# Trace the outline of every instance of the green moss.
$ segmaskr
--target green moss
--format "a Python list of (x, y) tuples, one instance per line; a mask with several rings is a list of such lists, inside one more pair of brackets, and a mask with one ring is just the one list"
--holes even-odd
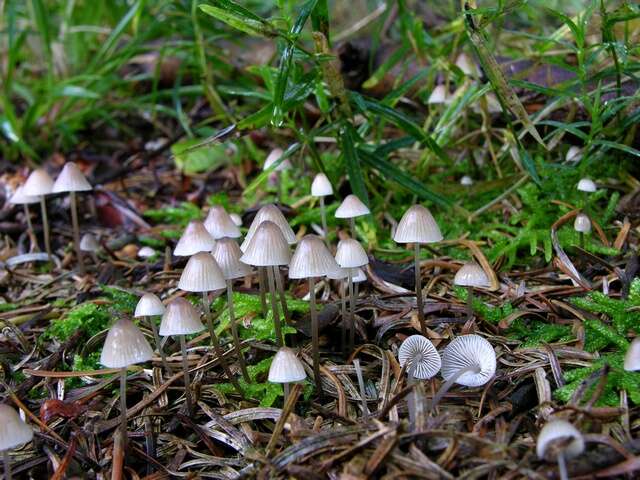
[(138, 240), (142, 245), (151, 247), (157, 249), (164, 249), (165, 245), (165, 241), (164, 240), (149, 236), (139, 235)]
[(0, 313), (12, 311), (18, 308), (18, 307), (16, 304), (12, 303), (0, 303)]
[(110, 321), (110, 316), (105, 308), (90, 302), (86, 302), (73, 308), (62, 318), (52, 321), (51, 325), (45, 330), (44, 338), (53, 338), (62, 341), (66, 340), (77, 331), (80, 330), (88, 337), (95, 335), (106, 328)]
[(161, 223), (185, 225), (190, 221), (200, 219), (201, 215), (200, 208), (195, 204), (188, 202), (183, 202), (177, 207), (172, 206), (159, 209), (149, 209), (144, 212), (144, 216), (156, 222)]

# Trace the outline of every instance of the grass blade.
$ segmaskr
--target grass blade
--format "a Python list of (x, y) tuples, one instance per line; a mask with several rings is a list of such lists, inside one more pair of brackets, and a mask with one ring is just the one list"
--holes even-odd
[(236, 29), (253, 36), (264, 36), (271, 37), (278, 36), (279, 32), (271, 23), (236, 3), (228, 0), (214, 0), (214, 5), (200, 4), (199, 7), (203, 12), (219, 20)]
[(340, 142), (343, 159), (348, 176), (352, 192), (366, 204), (369, 205), (369, 200), (367, 191), (365, 185), (363, 170), (361, 166), (356, 145), (357, 133), (351, 123), (345, 122), (343, 130), (340, 137)]

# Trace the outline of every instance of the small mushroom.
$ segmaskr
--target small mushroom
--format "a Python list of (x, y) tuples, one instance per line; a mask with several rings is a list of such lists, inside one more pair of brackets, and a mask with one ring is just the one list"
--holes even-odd
[(8, 405), (4, 404), (0, 404), (0, 450), (2, 451), (4, 467), (4, 476), (5, 480), (11, 480), (12, 476), (10, 455), (10, 451), (18, 447), (31, 441), (33, 437), (33, 430), (24, 422), (16, 411)]
[(37, 243), (31, 219), (29, 205), (31, 204), (40, 203), (41, 198), (37, 196), (31, 196), (24, 194), (24, 186), (19, 186), (10, 198), (9, 201), (10, 204), (19, 205), (23, 206), (25, 218), (27, 223), (29, 237), (31, 242), (32, 248), (37, 248)]
[(468, 175), (464, 175), (460, 180), (460, 185), (464, 186), (465, 187), (469, 187), (473, 185), (473, 179)]
[(328, 232), (326, 214), (326, 209), (324, 197), (329, 196), (333, 194), (333, 188), (326, 174), (322, 173), (318, 173), (314, 178), (311, 187), (311, 195), (320, 199), (321, 216), (322, 222), (323, 235), (326, 239)]
[(204, 222), (204, 227), (215, 240), (226, 237), (233, 238), (237, 238), (241, 236), (241, 232), (231, 217), (226, 211), (223, 206), (216, 205), (211, 207), (207, 216)]
[(597, 187), (595, 183), (592, 179), (587, 178), (583, 178), (581, 179), (580, 179), (577, 186), (577, 190), (587, 193), (593, 193), (597, 191)]
[(158, 297), (152, 293), (145, 293), (139, 300), (136, 306), (134, 314), (134, 318), (144, 318), (150, 326), (154, 337), (155, 345), (161, 357), (163, 366), (167, 373), (171, 373), (166, 357), (165, 353), (162, 348), (157, 326), (154, 317), (163, 315), (165, 311), (164, 305)]
[(592, 224), (590, 219), (587, 215), (583, 213), (579, 213), (576, 217), (574, 223), (574, 230), (579, 233), (579, 241), (580, 247), (584, 249), (585, 243), (585, 235), (591, 232), (592, 228)]
[[(291, 168), (291, 164), (286, 157), (283, 160), (284, 151), (280, 148), (274, 148), (268, 155), (265, 160), (263, 167), (263, 172), (273, 168), (273, 170), (269, 177), (269, 186), (277, 186), (277, 197), (280, 201), (283, 197), (282, 193), (282, 183), (280, 178), (281, 172)], [(275, 167), (273, 166), (278, 163)]]
[(464, 53), (460, 53), (456, 59), (455, 64), (466, 76), (473, 77), (479, 77), (480, 73), (477, 65)]
[(87, 233), (82, 236), (80, 243), (80, 250), (87, 253), (91, 256), (93, 261), (96, 266), (99, 265), (99, 260), (97, 254), (100, 248), (98, 241), (95, 236), (91, 233)]
[(349, 219), (352, 238), (356, 238), (355, 218), (358, 217), (370, 214), (370, 210), (355, 194), (349, 194), (343, 201), (337, 209), (334, 216), (337, 218)]
[(173, 254), (176, 256), (191, 256), (201, 252), (210, 252), (215, 245), (215, 241), (206, 229), (201, 221), (191, 221), (186, 227), (175, 248)]
[(552, 419), (544, 425), (538, 436), (536, 447), (537, 456), (541, 459), (551, 462), (557, 461), (561, 480), (569, 480), (566, 464), (566, 459), (572, 459), (582, 454), (585, 449), (585, 444), (584, 439), (579, 430), (570, 423), (561, 419)]
[(569, 163), (577, 163), (582, 157), (582, 153), (581, 149), (577, 146), (573, 145), (568, 148), (565, 158), (565, 161)]
[(473, 304), (474, 288), (489, 288), (491, 284), (489, 279), (482, 267), (476, 263), (474, 262), (464, 264), (456, 273), (454, 277), (454, 284), (458, 286), (467, 287), (467, 320), (470, 321), (473, 317)]
[(143, 246), (138, 250), (137, 255), (140, 258), (145, 260), (151, 258), (155, 257), (157, 254), (156, 250), (151, 247), (147, 246)]
[(235, 213), (230, 213), (230, 217), (236, 226), (241, 227), (242, 227), (243, 223), (242, 218), (239, 214)]
[(629, 371), (636, 371), (640, 370), (640, 337), (636, 337), (631, 343), (625, 355), (624, 362), (624, 370)]
[(52, 193), (54, 183), (53, 180), (44, 169), (36, 169), (28, 177), (23, 187), (23, 193), (28, 196), (40, 198), (41, 211), (43, 227), (45, 248), (49, 258), (49, 262), (52, 262), (52, 254), (50, 242), (50, 234), (45, 197)]
[(435, 105), (446, 104), (450, 102), (450, 95), (447, 88), (444, 84), (440, 84), (435, 86), (428, 98), (427, 104), (431, 105)]
[(284, 401), (285, 403), (289, 395), (290, 383), (303, 382), (306, 378), (306, 373), (303, 364), (297, 357), (294, 351), (287, 347), (281, 347), (276, 354), (273, 359), (269, 369), (268, 378), (268, 382), (283, 384), (284, 394)]

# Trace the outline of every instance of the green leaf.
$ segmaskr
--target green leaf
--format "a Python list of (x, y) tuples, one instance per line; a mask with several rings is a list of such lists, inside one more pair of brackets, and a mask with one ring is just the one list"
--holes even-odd
[(238, 152), (233, 144), (229, 143), (204, 143), (205, 139), (188, 139), (174, 144), (171, 148), (175, 163), (179, 170), (188, 175), (215, 170), (216, 169), (232, 160), (237, 153), (230, 158), (229, 152)]
[(263, 36), (272, 37), (278, 35), (278, 31), (271, 23), (256, 15), (254, 13), (238, 4), (229, 0), (213, 0), (214, 5), (202, 4), (198, 7), (205, 13), (223, 22), (236, 29), (253, 36)]
[(365, 186), (363, 171), (360, 164), (356, 147), (357, 132), (350, 123), (346, 122), (345, 123), (340, 136), (340, 141), (343, 159), (349, 179), (352, 192), (361, 200), (368, 205), (369, 201), (367, 190)]
[(316, 5), (311, 14), (312, 26), (313, 30), (322, 32), (326, 39), (329, 45), (331, 45), (330, 38), (329, 15), (328, 3), (327, 0), (318, 0)]
[(87, 70), (89, 71), (93, 70), (96, 66), (101, 66), (104, 60), (116, 46), (119, 39), (129, 24), (142, 8), (144, 4), (144, 0), (137, 0), (130, 8), (117, 24), (103, 43), (97, 53), (93, 56), (93, 60)]

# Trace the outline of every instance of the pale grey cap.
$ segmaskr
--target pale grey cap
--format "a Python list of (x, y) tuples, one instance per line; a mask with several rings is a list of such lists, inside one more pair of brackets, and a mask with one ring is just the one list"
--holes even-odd
[(240, 248), (244, 252), (259, 226), (265, 221), (270, 221), (277, 225), (280, 229), (285, 239), (288, 244), (294, 244), (297, 240), (295, 234), (282, 213), (275, 205), (269, 204), (260, 208), (250, 226), (246, 236)]
[(369, 208), (354, 194), (350, 194), (345, 198), (337, 209), (335, 213), (335, 218), (353, 218), (369, 214), (370, 212)]
[(472, 334), (470, 335), (463, 335), (456, 338), (445, 348), (442, 354), (442, 368), (441, 372), (444, 379), (447, 380), (453, 376), (460, 370), (467, 367), (474, 366), (478, 368), (477, 372), (469, 371), (461, 375), (456, 381), (458, 384), (469, 387), (477, 387), (485, 384), (494, 376), (496, 369), (496, 355), (494, 349), (488, 341), (479, 335)]
[(636, 371), (640, 370), (640, 337), (636, 337), (631, 343), (625, 355), (624, 362), (624, 370), (629, 371)]
[(349, 238), (339, 241), (335, 258), (335, 259), (339, 266), (343, 268), (353, 268), (360, 267), (369, 263), (369, 260), (367, 255), (363, 248), (357, 240)]
[(474, 262), (464, 264), (456, 273), (454, 277), (454, 284), (460, 286), (468, 287), (487, 288), (491, 286), (490, 280), (481, 266)]
[(468, 175), (464, 175), (460, 180), (460, 184), (467, 187), (473, 185), (473, 179)]
[(433, 377), (440, 371), (441, 365), (441, 358), (432, 342), (422, 335), (411, 335), (404, 340), (399, 349), (398, 354), (399, 362), (401, 366), (407, 366), (407, 372), (411, 371), (414, 377), (420, 379), (429, 379)]
[(339, 266), (336, 261), (336, 268), (333, 269), (326, 274), (326, 278), (333, 280), (340, 280), (347, 279), (348, 277), (348, 269), (339, 267)]
[[(265, 160), (263, 167), (263, 171), (267, 170), (283, 156), (284, 152), (281, 148), (275, 148), (270, 152)], [(282, 171), (291, 167), (291, 164), (288, 159), (284, 159), (275, 169), (275, 171)]]
[(587, 178), (583, 178), (578, 182), (577, 189), (580, 191), (591, 193), (596, 192), (597, 188), (596, 184), (591, 179)]
[(268, 377), (268, 381), (274, 383), (289, 383), (300, 382), (306, 379), (306, 373), (303, 364), (297, 357), (294, 351), (287, 347), (281, 347), (274, 357), (270, 366)]
[(398, 243), (433, 243), (441, 241), (443, 238), (439, 227), (429, 210), (421, 205), (414, 205), (405, 212), (396, 229), (394, 236), (394, 241)]
[(548, 447), (555, 441), (562, 441), (563, 445), (568, 441), (562, 452), (565, 458), (569, 459), (577, 457), (585, 451), (585, 444), (583, 436), (577, 428), (565, 420), (559, 419), (552, 419), (546, 423), (539, 433), (536, 446), (536, 453), (539, 458), (549, 461), (556, 461), (557, 459), (554, 455), (554, 451)]
[(152, 293), (145, 293), (139, 300), (135, 308), (134, 317), (156, 316), (163, 315), (165, 311), (164, 303), (159, 299), (156, 295)]
[(435, 86), (428, 98), (427, 104), (443, 104), (448, 103), (450, 96), (445, 85), (440, 84)]
[(151, 359), (153, 355), (153, 351), (141, 331), (136, 327), (134, 323), (127, 319), (120, 319), (109, 329), (101, 354), (100, 363), (108, 368), (123, 368), (134, 364), (146, 362)]
[(185, 291), (194, 292), (208, 292), (226, 288), (226, 283), (223, 274), (214, 257), (208, 252), (200, 252), (190, 257), (180, 277), (178, 284), (178, 288)]
[(252, 271), (251, 267), (240, 261), (240, 257), (242, 256), (242, 252), (236, 240), (229, 238), (222, 238), (217, 241), (212, 253), (220, 268), (226, 280), (231, 280), (249, 275)]
[(289, 263), (291, 256), (288, 244), (280, 228), (274, 223), (267, 220), (260, 224), (246, 247), (240, 261), (248, 265), (259, 266), (270, 266), (285, 265)]
[(204, 222), (204, 227), (215, 240), (225, 237), (233, 238), (237, 238), (241, 236), (241, 233), (238, 227), (230, 216), (226, 211), (223, 206), (216, 205), (211, 207)]
[(84, 175), (76, 164), (72, 162), (67, 162), (58, 176), (52, 188), (52, 193), (58, 193), (82, 191), (87, 191), (92, 190), (92, 187)]
[(205, 328), (200, 319), (200, 315), (190, 302), (181, 297), (178, 297), (170, 302), (167, 306), (160, 325), (159, 334), (163, 336), (180, 335), (185, 335), (197, 333), (201, 331)]
[(80, 243), (80, 250), (86, 252), (95, 252), (99, 250), (100, 246), (95, 236), (91, 233), (87, 233), (82, 236)]
[(456, 59), (455, 64), (464, 74), (468, 76), (472, 76), (476, 77), (479, 76), (479, 70), (477, 66), (469, 57), (469, 56), (464, 53), (460, 53)]
[(581, 233), (587, 233), (591, 232), (592, 228), (592, 224), (590, 218), (586, 215), (581, 213), (576, 216), (574, 223), (574, 230)]
[(338, 265), (322, 239), (314, 235), (306, 235), (301, 240), (297, 246), (289, 264), (289, 278), (295, 279), (325, 276), (339, 266)]
[(45, 170), (40, 168), (32, 172), (27, 179), (23, 187), (23, 194), (30, 196), (39, 196), (51, 194), (54, 184), (53, 180)]
[(158, 253), (152, 247), (146, 246), (142, 246), (138, 251), (137, 256), (140, 258), (149, 258), (154, 256)]
[(9, 203), (17, 205), (25, 205), (39, 203), (42, 198), (39, 196), (31, 196), (24, 193), (24, 186), (19, 186), (10, 198)]
[(565, 157), (565, 161), (570, 162), (575, 162), (579, 161), (582, 157), (582, 152), (580, 148), (574, 145), (572, 145), (568, 150)]
[(311, 187), (311, 195), (315, 197), (321, 197), (328, 196), (333, 194), (333, 189), (331, 184), (327, 176), (323, 173), (318, 173), (314, 178)]
[(230, 217), (236, 226), (241, 227), (243, 224), (242, 218), (239, 214), (235, 213), (231, 213), (230, 216)]
[(202, 222), (198, 221), (190, 221), (184, 232), (180, 238), (173, 252), (175, 256), (191, 256), (200, 252), (210, 252), (215, 245), (215, 241), (205, 228)]
[(17, 411), (7, 404), (0, 404), (0, 451), (10, 450), (27, 443), (31, 441), (33, 437), (33, 429), (23, 421)]

